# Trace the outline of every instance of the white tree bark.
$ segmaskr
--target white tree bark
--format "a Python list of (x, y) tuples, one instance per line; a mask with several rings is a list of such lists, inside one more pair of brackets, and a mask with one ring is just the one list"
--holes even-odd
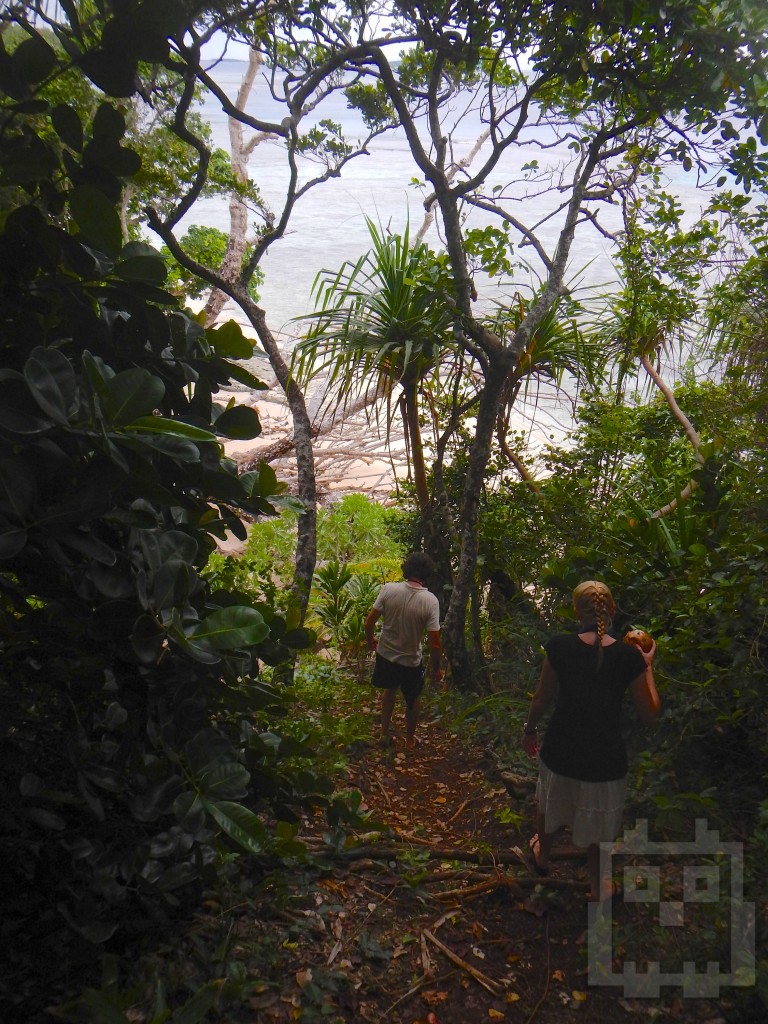
[[(705, 460), (701, 452), (701, 441), (698, 433), (677, 402), (672, 390), (665, 382), (653, 365), (647, 355), (642, 355), (641, 363), (655, 385), (661, 392), (674, 416), (682, 426), (693, 448), (695, 460), (702, 466)], [(678, 502), (688, 500), (698, 485), (696, 481), (691, 479), (678, 496), (659, 509), (653, 512), (651, 518), (663, 518), (676, 510)]]

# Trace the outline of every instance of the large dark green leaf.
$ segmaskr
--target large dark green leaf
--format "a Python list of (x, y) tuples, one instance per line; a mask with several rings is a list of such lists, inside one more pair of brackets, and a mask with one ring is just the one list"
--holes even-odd
[(98, 787), (112, 793), (118, 793), (123, 791), (125, 787), (125, 780), (122, 773), (110, 767), (103, 765), (83, 766), (82, 774), (92, 783)]
[(68, 425), (71, 419), (78, 411), (78, 389), (76, 376), (70, 362), (62, 352), (57, 349), (49, 349), (37, 347), (32, 352), (24, 367), (24, 375), (31, 392), (38, 405), (56, 422), (61, 425)]
[(51, 119), (53, 126), (64, 143), (72, 149), (78, 152), (82, 150), (84, 138), (82, 124), (77, 110), (69, 104), (63, 103), (56, 106), (51, 112)]
[(253, 390), (268, 390), (270, 386), (256, 376), (248, 369), (242, 365), (221, 360), (222, 366), (227, 379), (234, 380)]
[(212, 728), (204, 728), (195, 733), (185, 744), (185, 754), (190, 768), (193, 773), (198, 774), (210, 769), (213, 765), (230, 763), (235, 760), (235, 751), (229, 740), (220, 732)]
[(28, 538), (28, 534), (27, 530), (14, 524), (10, 524), (4, 517), (0, 516), (0, 559), (8, 559), (12, 558), (20, 552), (26, 545)]
[(137, 256), (120, 262), (115, 265), (114, 273), (124, 280), (141, 282), (155, 286), (162, 286), (167, 276), (167, 267), (162, 257), (158, 256)]
[(156, 664), (161, 656), (165, 639), (165, 634), (159, 627), (154, 617), (147, 615), (142, 615), (135, 622), (130, 637), (132, 647), (137, 657), (142, 664), (147, 666)]
[(219, 356), (240, 359), (247, 359), (253, 356), (254, 342), (246, 338), (239, 324), (232, 319), (220, 326), (206, 330), (207, 338), (213, 349)]
[(193, 567), (186, 562), (178, 559), (173, 559), (165, 562), (147, 581), (147, 595), (150, 607), (161, 611), (168, 610), (184, 605), (196, 578)]
[(187, 533), (180, 530), (141, 530), (137, 538), (146, 564), (153, 569), (157, 570), (169, 561), (192, 562), (197, 555), (197, 545), (195, 539)]
[(62, 538), (63, 545), (104, 566), (111, 567), (115, 565), (117, 558), (115, 549), (92, 534), (82, 531), (68, 533), (66, 537)]
[(260, 854), (264, 852), (267, 839), (266, 830), (257, 816), (251, 811), (239, 804), (228, 801), (212, 801), (202, 797), (202, 803), (206, 810), (226, 834), (247, 851), (254, 854)]
[(131, 811), (138, 820), (146, 823), (157, 820), (161, 815), (171, 813), (182, 791), (184, 783), (179, 775), (174, 774), (157, 781), (150, 785), (145, 792), (136, 796), (131, 803)]
[(83, 54), (78, 61), (79, 66), (88, 78), (108, 95), (116, 97), (128, 97), (134, 94), (136, 87), (137, 58), (133, 54), (115, 49), (106, 50), (96, 49)]
[(128, 599), (134, 594), (134, 587), (132, 579), (127, 575), (124, 566), (114, 566), (105, 565), (95, 562), (90, 568), (90, 577), (94, 585), (102, 596), (111, 600)]
[[(107, 998), (97, 989), (86, 988), (82, 996), (82, 1002), (92, 1020), (97, 1020), (102, 1024), (129, 1024), (129, 1018), (111, 1001)], [(114, 933), (115, 927), (111, 925), (111, 930), (107, 927), (105, 936), (91, 941), (102, 942), (109, 938)], [(77, 928), (82, 934), (86, 934), (82, 928)], [(89, 932), (88, 937), (94, 933)]]
[(26, 816), (38, 826), (46, 830), (60, 832), (64, 831), (66, 827), (66, 822), (61, 816), (43, 808), (35, 807), (26, 809)]
[(145, 453), (152, 452), (167, 456), (177, 463), (182, 464), (200, 463), (200, 448), (195, 442), (176, 436), (158, 433), (133, 433), (121, 435), (119, 439), (120, 444)]
[(317, 634), (312, 630), (303, 627), (288, 631), (282, 638), (282, 643), (293, 648), (300, 649), (307, 649), (312, 647), (317, 641)]
[(165, 385), (159, 377), (145, 369), (136, 367), (122, 372), (106, 382), (106, 391), (109, 401), (109, 412), (113, 421), (117, 425), (132, 423), (140, 418), (152, 415), (154, 409), (160, 405), (165, 394)]
[(215, 612), (205, 618), (189, 635), (191, 640), (201, 640), (220, 650), (231, 650), (257, 644), (265, 639), (269, 634), (269, 628), (258, 611), (249, 607), (232, 607)]
[(16, 524), (23, 523), (29, 518), (38, 494), (38, 480), (33, 466), (13, 458), (1, 458), (0, 463), (0, 513)]
[(195, 792), (188, 791), (180, 795), (174, 802), (173, 811), (180, 825), (187, 832), (193, 835), (202, 832), (206, 825), (206, 815), (202, 800)]
[(37, 182), (49, 180), (54, 174), (57, 166), (56, 156), (46, 142), (34, 136), (15, 141), (14, 147), (8, 146), (2, 164), (1, 183), (9, 185), (26, 185)]
[(254, 501), (261, 499), (271, 499), (285, 490), (285, 484), (278, 480), (274, 470), (267, 462), (261, 462), (257, 471), (252, 471), (242, 474), (240, 478), (247, 496), (249, 500)]
[(125, 116), (111, 103), (104, 102), (100, 104), (94, 116), (92, 129), (93, 141), (97, 146), (104, 148), (112, 148), (118, 145), (124, 136), (126, 129)]
[(57, 63), (55, 51), (38, 33), (21, 42), (13, 52), (12, 57), (17, 70), (29, 84), (36, 84), (51, 74)]
[(84, 184), (76, 187), (69, 196), (69, 204), (72, 215), (83, 235), (94, 247), (111, 256), (117, 256), (122, 246), (122, 231), (119, 216), (113, 204), (101, 190), (92, 185)]
[(182, 1007), (173, 1013), (173, 1024), (199, 1024), (207, 1018), (210, 1011), (219, 1004), (221, 997), (221, 982), (217, 979), (208, 982), (192, 995)]
[(201, 442), (216, 442), (216, 435), (203, 429), (178, 420), (174, 420), (161, 416), (148, 416), (135, 419), (131, 424), (126, 425), (125, 429), (133, 430), (150, 431), (169, 434)]
[(2, 36), (0, 36), (0, 90), (13, 99), (24, 100), (29, 94), (29, 88), (21, 72), (21, 66), (17, 65), (12, 56), (6, 49)]
[(229, 438), (240, 440), (249, 440), (259, 436), (261, 432), (261, 426), (258, 414), (256, 410), (243, 405), (237, 405), (222, 412), (215, 420), (215, 428), (218, 433)]
[(180, 864), (176, 864), (162, 872), (156, 880), (157, 887), (162, 891), (172, 891), (182, 887), (188, 885), (199, 877), (199, 869), (192, 861)]
[(204, 771), (198, 774), (195, 780), (200, 792), (207, 797), (214, 799), (241, 799), (247, 795), (250, 778), (250, 774), (241, 763), (234, 762), (205, 767)]

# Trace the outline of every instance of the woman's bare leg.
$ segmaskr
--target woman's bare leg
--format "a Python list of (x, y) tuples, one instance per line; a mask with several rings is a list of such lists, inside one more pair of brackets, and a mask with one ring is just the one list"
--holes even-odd
[(612, 879), (609, 874), (602, 874), (601, 867), (600, 848), (598, 844), (591, 844), (587, 849), (587, 859), (590, 887), (589, 899), (596, 901), (611, 899), (615, 894)]
[(540, 808), (537, 813), (537, 828), (539, 841), (538, 845), (538, 849), (534, 851), (534, 857), (539, 867), (543, 870), (548, 870), (551, 849), (556, 832), (548, 833), (545, 832), (545, 817)]

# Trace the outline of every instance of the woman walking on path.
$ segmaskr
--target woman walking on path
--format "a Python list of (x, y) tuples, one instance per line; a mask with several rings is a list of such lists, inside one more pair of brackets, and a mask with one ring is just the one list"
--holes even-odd
[(579, 633), (554, 635), (545, 646), (546, 658), (523, 732), (523, 748), (530, 757), (537, 753), (537, 724), (553, 700), (556, 705), (541, 745), (537, 819), (538, 835), (531, 840), (530, 851), (535, 871), (546, 876), (553, 837), (561, 827), (571, 827), (574, 846), (586, 847), (591, 900), (606, 900), (617, 894), (609, 877), (601, 878), (599, 843), (613, 841), (621, 829), (626, 786), (627, 756), (621, 730), (621, 711), (625, 693), (628, 689), (637, 715), (645, 725), (656, 721), (660, 706), (652, 668), (655, 642), (648, 653), (608, 635), (616, 605), (606, 584), (587, 580), (573, 590), (573, 604), (579, 623)]

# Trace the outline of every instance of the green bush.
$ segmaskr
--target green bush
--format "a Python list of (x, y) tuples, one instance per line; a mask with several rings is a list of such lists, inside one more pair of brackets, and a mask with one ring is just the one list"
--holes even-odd
[[(309, 753), (299, 741), (274, 731), (290, 697), (259, 679), (261, 661), (275, 662), (314, 642), (290, 607), (281, 616), (261, 595), (209, 584), (202, 572), (212, 551), (228, 531), (246, 536), (241, 517), (273, 514), (278, 485), (271, 471), (240, 475), (223, 453), (222, 439), (255, 437), (261, 428), (255, 411), (216, 403), (218, 389), (233, 377), (256, 388), (261, 385), (238, 361), (252, 356), (252, 346), (233, 324), (205, 332), (163, 288), (166, 267), (159, 253), (143, 242), (123, 242), (117, 206), (123, 181), (139, 167), (137, 154), (124, 145), (125, 120), (106, 100), (87, 121), (72, 107), (5, 95), (0, 101), (0, 169), (4, 210), (0, 219), (0, 289), (4, 297), (0, 373), (0, 703), (2, 714), (0, 808), (6, 900), (0, 936), (8, 957), (0, 988), (4, 1019), (13, 1019), (22, 1005), (30, 1020), (69, 973), (94, 968), (100, 947), (117, 948), (180, 912), (245, 850), (259, 863), (301, 855), (288, 827), (303, 806), (331, 803), (331, 784), (311, 770), (293, 777), (290, 759)], [(4, 59), (5, 77), (26, 98), (56, 67), (60, 56), (35, 34)]]

